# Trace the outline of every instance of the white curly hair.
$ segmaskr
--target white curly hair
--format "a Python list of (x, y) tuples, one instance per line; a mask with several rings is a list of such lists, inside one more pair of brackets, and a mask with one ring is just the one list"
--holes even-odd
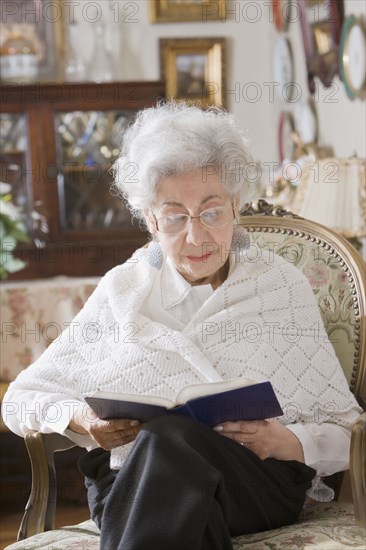
[(113, 165), (114, 179), (114, 189), (126, 202), (133, 216), (143, 222), (145, 218), (144, 214), (153, 201), (157, 184), (164, 178), (192, 173), (198, 169), (219, 175), (225, 188), (232, 197), (239, 197), (240, 207), (253, 199), (258, 182), (249, 181), (246, 176), (248, 165), (253, 164), (243, 132), (239, 129), (233, 116), (221, 108), (214, 107), (204, 110), (188, 103), (162, 100), (154, 107), (145, 109), (137, 113), (135, 120), (123, 133), (121, 153)]

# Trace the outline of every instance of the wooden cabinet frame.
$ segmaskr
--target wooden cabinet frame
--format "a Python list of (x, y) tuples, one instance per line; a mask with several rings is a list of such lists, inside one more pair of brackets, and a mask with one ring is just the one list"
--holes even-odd
[(133, 226), (101, 230), (65, 231), (62, 227), (60, 216), (60, 199), (58, 189), (57, 142), (55, 128), (55, 114), (60, 112), (77, 111), (139, 110), (145, 107), (152, 106), (159, 98), (164, 97), (164, 83), (160, 81), (147, 82), (85, 83), (36, 83), (27, 85), (15, 84), (1, 84), (0, 95), (3, 113), (25, 113), (27, 120), (29, 150), (27, 156), (24, 176), (31, 205), (38, 201), (42, 202), (49, 229), (49, 239), (44, 249), (38, 248), (32, 243), (20, 243), (16, 255), (27, 262), (27, 268), (10, 276), (14, 279), (24, 279), (62, 275), (77, 276), (100, 275), (112, 267), (126, 260), (134, 250), (146, 242), (147, 236), (137, 226)]

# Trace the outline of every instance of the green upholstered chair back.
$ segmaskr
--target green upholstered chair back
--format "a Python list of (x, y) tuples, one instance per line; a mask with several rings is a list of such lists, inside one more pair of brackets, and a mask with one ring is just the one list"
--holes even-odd
[[(329, 338), (334, 347), (350, 387), (364, 409), (366, 405), (366, 353), (365, 349), (366, 333), (365, 304), (365, 263), (360, 255), (352, 245), (340, 235), (317, 223), (306, 220), (268, 204), (263, 199), (245, 209), (239, 221), (248, 231), (250, 236), (250, 246), (247, 251), (248, 255), (255, 257), (262, 249), (279, 255), (302, 271), (312, 286)], [(316, 327), (314, 327), (314, 337), (316, 337)]]

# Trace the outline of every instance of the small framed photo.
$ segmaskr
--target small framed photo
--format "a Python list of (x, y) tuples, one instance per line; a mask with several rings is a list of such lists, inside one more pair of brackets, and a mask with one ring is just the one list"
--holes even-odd
[(226, 0), (150, 0), (150, 18), (153, 23), (182, 22), (192, 21), (203, 22), (218, 20), (225, 21), (226, 13)]
[(62, 76), (62, 70), (64, 35), (64, 17), (62, 0), (10, 0), (2, 0), (0, 28), (1, 70), (3, 79), (14, 82), (43, 81), (58, 81)]
[(225, 38), (182, 38), (180, 39), (160, 39), (160, 57), (161, 77), (166, 83), (166, 97), (190, 101), (201, 106), (224, 106), (225, 66), (225, 48), (226, 42)]

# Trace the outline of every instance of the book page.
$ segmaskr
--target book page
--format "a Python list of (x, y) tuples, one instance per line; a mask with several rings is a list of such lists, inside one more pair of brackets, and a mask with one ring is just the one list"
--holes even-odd
[(136, 394), (131, 394), (114, 392), (110, 392), (102, 391), (98, 390), (89, 397), (119, 401), (123, 401), (127, 402), (148, 404), (160, 406), (168, 408), (172, 408), (175, 404), (175, 403), (168, 399), (163, 397), (150, 395)]
[(244, 377), (240, 377), (240, 378), (224, 380), (219, 382), (211, 382), (191, 385), (184, 388), (178, 392), (176, 400), (176, 405), (184, 404), (191, 399), (207, 395), (210, 395), (259, 383), (256, 380)]

